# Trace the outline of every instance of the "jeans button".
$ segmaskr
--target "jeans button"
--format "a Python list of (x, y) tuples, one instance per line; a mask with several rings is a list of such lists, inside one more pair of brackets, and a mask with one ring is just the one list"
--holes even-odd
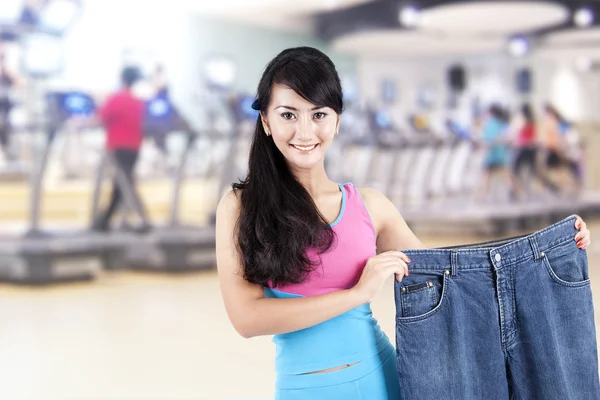
[(498, 252), (495, 256), (495, 260), (498, 262), (501, 261), (501, 257), (502, 258), (500, 254)]

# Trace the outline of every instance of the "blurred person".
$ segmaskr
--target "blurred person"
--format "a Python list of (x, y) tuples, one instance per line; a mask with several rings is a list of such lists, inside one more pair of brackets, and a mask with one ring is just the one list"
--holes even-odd
[(160, 105), (161, 110), (164, 114), (158, 117), (148, 118), (150, 112), (148, 112), (144, 127), (145, 135), (152, 139), (163, 157), (163, 163), (167, 163), (168, 154), (167, 139), (168, 135), (174, 131), (181, 131), (192, 134), (193, 130), (187, 121), (182, 115), (173, 102), (170, 92), (165, 68), (163, 64), (157, 64), (150, 81), (153, 93), (147, 106)]
[[(540, 173), (546, 181), (551, 182), (559, 189), (555, 191), (560, 194), (565, 192), (568, 186), (580, 187), (582, 180), (577, 166), (577, 162), (572, 161), (578, 157), (578, 132), (573, 128), (573, 124), (568, 121), (551, 103), (544, 106), (544, 119), (541, 129), (540, 142), (542, 150), (538, 162), (540, 169)], [(554, 178), (550, 178), (551, 172), (566, 172), (572, 182), (567, 182), (559, 177)], [(571, 145), (575, 142), (575, 146)]]
[(565, 164), (572, 177), (572, 194), (577, 195), (581, 193), (584, 187), (584, 170), (586, 157), (585, 150), (585, 145), (578, 129), (572, 123), (565, 127), (565, 132), (563, 136), (563, 143), (562, 152)]
[(165, 68), (163, 64), (158, 64), (155, 69), (152, 78), (152, 83), (155, 90), (155, 97), (159, 97), (168, 98), (169, 96), (169, 92), (168, 81)]
[(10, 150), (10, 138), (12, 130), (10, 120), (10, 114), (13, 107), (14, 106), (12, 98), (13, 90), (23, 84), (22, 78), (13, 73), (9, 72), (6, 63), (6, 56), (3, 50), (0, 49), (0, 149), (2, 150), (4, 157), (8, 160), (12, 160), (13, 156), (12, 152)]
[(509, 191), (511, 198), (515, 198), (515, 186), (509, 166), (510, 158), (510, 139), (508, 129), (508, 113), (496, 104), (494, 104), (489, 108), (487, 117), (483, 123), (481, 135), (485, 153), (484, 160), (484, 173), (481, 183), (475, 192), (475, 200), (481, 200), (488, 197), (492, 181), (496, 177), (500, 177)]
[(541, 156), (542, 165), (551, 168), (556, 168), (560, 166), (562, 162), (562, 158), (560, 153), (561, 137), (565, 131), (566, 121), (553, 105), (547, 103), (544, 107), (544, 120), (542, 126), (541, 144), (544, 151)]
[[(423, 243), (414, 235), (393, 203), (377, 190), (356, 187), (351, 183), (339, 184), (330, 180), (324, 167), (325, 154), (338, 134), (343, 106), (340, 79), (333, 63), (325, 54), (313, 48), (302, 47), (284, 50), (267, 65), (259, 84), (253, 108), (260, 111), (254, 133), (247, 176), (222, 197), (217, 209), (216, 234), (217, 264), (222, 295), (230, 321), (239, 334), (246, 338), (272, 334), (277, 347), (276, 370), (276, 399), (337, 399), (360, 398), (380, 400), (401, 398), (395, 349), (372, 315), (370, 304), (391, 275), (400, 281), (410, 275), (407, 264), (411, 260), (397, 249), (425, 249)], [(589, 232), (582, 223), (581, 235), (584, 247), (589, 245)]]
[[(131, 189), (131, 194), (137, 212), (143, 221), (140, 231), (144, 232), (150, 230), (150, 225), (142, 202), (136, 190), (134, 173), (142, 141), (143, 134), (142, 129), (145, 109), (143, 101), (135, 97), (132, 91), (134, 84), (141, 79), (141, 73), (137, 67), (125, 67), (121, 73), (122, 89), (108, 97), (104, 104), (99, 108), (98, 117), (101, 123), (105, 128), (107, 133), (106, 150), (111, 153), (118, 169), (124, 174)], [(94, 223), (94, 229), (102, 231), (108, 230), (113, 215), (124, 200), (122, 190), (115, 175), (111, 199), (108, 207), (105, 211), (101, 212)]]
[(530, 192), (532, 181), (524, 176), (527, 171), (530, 177), (535, 177), (548, 189), (554, 193), (558, 193), (558, 188), (552, 181), (547, 178), (546, 174), (540, 172), (537, 160), (539, 151), (539, 147), (536, 122), (532, 107), (529, 103), (522, 104), (520, 116), (523, 122), (517, 128), (514, 142), (516, 149), (515, 160), (513, 165), (515, 178), (515, 189), (519, 196), (523, 196), (524, 192)]

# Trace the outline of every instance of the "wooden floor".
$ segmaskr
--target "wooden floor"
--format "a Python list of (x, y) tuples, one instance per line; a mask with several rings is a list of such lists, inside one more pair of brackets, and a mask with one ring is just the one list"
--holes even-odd
[[(274, 346), (267, 337), (245, 340), (235, 333), (226, 316), (220, 296), (217, 274), (213, 271), (193, 275), (177, 276), (130, 273), (106, 274), (94, 283), (78, 284), (48, 288), (30, 288), (0, 286), (0, 399), (67, 400), (141, 400), (270, 399), (273, 395), (274, 369)], [(394, 306), (391, 280), (373, 304), (374, 314), (387, 334), (394, 339)], [(596, 236), (594, 247), (588, 251), (597, 312), (600, 306), (600, 238)], [(479, 241), (472, 237), (438, 238), (425, 237), (424, 242), (431, 247)], [(593, 223), (591, 231), (600, 232), (600, 223)]]

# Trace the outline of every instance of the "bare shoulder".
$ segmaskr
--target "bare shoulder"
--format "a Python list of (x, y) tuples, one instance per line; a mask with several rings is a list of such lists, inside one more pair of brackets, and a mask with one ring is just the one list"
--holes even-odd
[[(240, 214), (241, 206), (241, 200), (239, 195), (239, 191), (230, 190), (221, 199), (217, 207), (215, 227), (217, 256), (218, 262), (221, 255), (225, 254), (232, 255), (236, 255), (235, 241), (234, 234), (236, 225)], [(226, 263), (217, 263), (219, 269)], [(225, 264), (231, 264), (230, 260)]]
[(238, 216), (241, 206), (241, 190), (233, 190), (233, 189), (224, 194), (219, 203), (217, 209), (217, 219), (219, 216), (224, 217), (228, 215), (231, 216)]
[(237, 246), (236, 229), (241, 210), (241, 200), (240, 191), (229, 190), (220, 200), (217, 208), (215, 228), (215, 243), (217, 262), (217, 268), (220, 273), (220, 277), (227, 277), (231, 275), (239, 275), (243, 269), (240, 259), (239, 247)]
[(408, 226), (394, 203), (378, 190), (370, 188), (360, 188), (359, 191), (366, 207), (373, 221), (377, 234), (377, 246), (378, 252), (382, 252), (401, 249), (407, 249), (426, 248), (423, 244), (414, 234)]
[(378, 190), (373, 188), (365, 187), (358, 189), (364, 203), (373, 221), (377, 233), (379, 233), (382, 228), (386, 218), (390, 218), (393, 214), (398, 214), (398, 211), (392, 202), (382, 193)]
[(378, 213), (382, 212), (386, 213), (390, 211), (390, 209), (397, 210), (393, 203), (382, 193), (377, 189), (365, 187), (366, 188), (358, 188), (359, 192), (366, 206), (370, 213)]
[(376, 189), (367, 187), (363, 187), (358, 189), (362, 198), (365, 203), (368, 202), (377, 204), (387, 200), (388, 201), (389, 201), (385, 196), (385, 195)]

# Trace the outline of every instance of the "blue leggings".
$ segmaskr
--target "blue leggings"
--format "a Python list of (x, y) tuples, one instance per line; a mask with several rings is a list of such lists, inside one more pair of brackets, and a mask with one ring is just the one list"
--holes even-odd
[(281, 376), (277, 377), (275, 400), (303, 400), (307, 399), (346, 400), (395, 400), (400, 399), (400, 393), (398, 379), (397, 364), (394, 347), (390, 344), (376, 356), (363, 360), (359, 363), (350, 367), (329, 373)]

